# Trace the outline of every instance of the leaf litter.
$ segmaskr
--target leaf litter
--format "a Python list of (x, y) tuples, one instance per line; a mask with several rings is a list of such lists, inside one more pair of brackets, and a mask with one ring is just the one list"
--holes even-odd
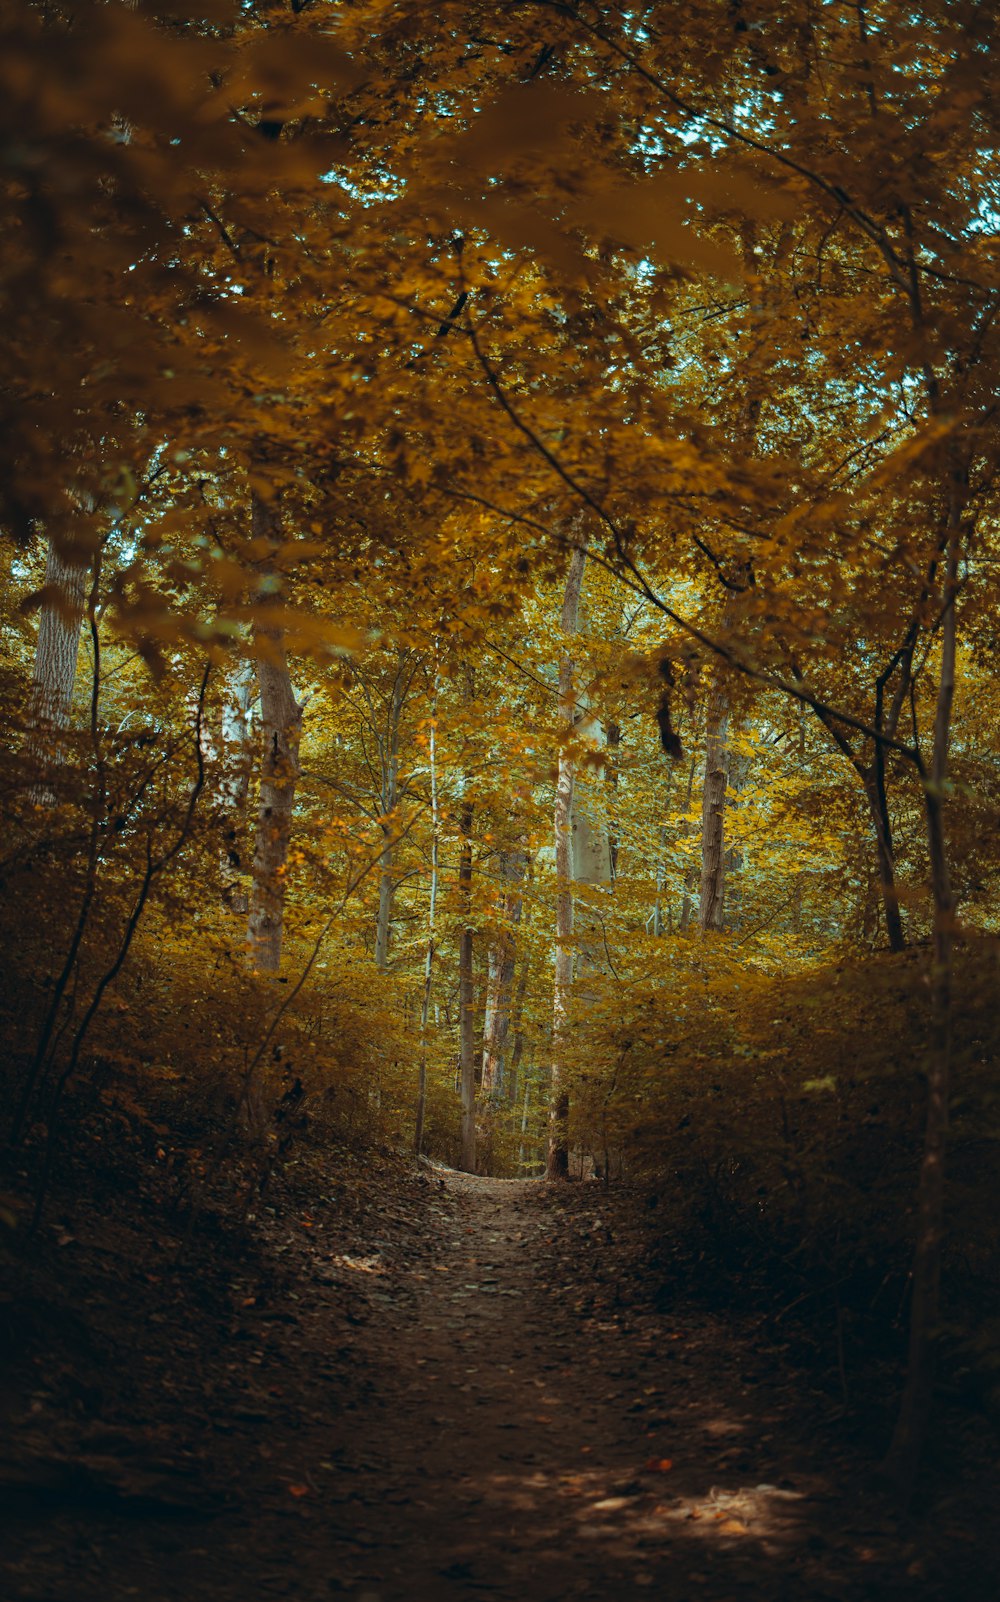
[(241, 1237), (220, 1217), (178, 1256), (179, 1239), (80, 1207), (41, 1245), (24, 1287), (40, 1309), (6, 1373), (8, 1430), (0, 1464), (6, 1509), (0, 1570), (9, 1602), (70, 1595), (73, 1602), (120, 1602), (139, 1593), (156, 1602), (244, 1602), (247, 1594), (439, 1602), (486, 1594), (516, 1602), (552, 1602), (566, 1595), (613, 1599), (648, 1586), (668, 1602), (733, 1597), (933, 1598), (988, 1596), (994, 1567), (972, 1505), (936, 1521), (902, 1524), (868, 1487), (864, 1452), (833, 1430), (820, 1392), (761, 1341), (758, 1327), (700, 1305), (651, 1260), (644, 1217), (627, 1193), (603, 1193), (596, 1211), (593, 1186), (482, 1179), (395, 1164), (356, 1178), (352, 1200), (262, 1213)]

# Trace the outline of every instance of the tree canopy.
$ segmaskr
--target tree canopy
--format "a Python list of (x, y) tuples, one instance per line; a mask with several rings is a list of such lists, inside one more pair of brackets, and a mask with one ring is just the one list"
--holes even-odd
[[(13, 1136), (35, 1153), (40, 1217), (69, 1096), (126, 1097), (138, 1118), (174, 1090), (223, 1104), (254, 1183), (293, 1084), (348, 1128), (490, 1174), (675, 1174), (700, 1153), (785, 1228), (789, 1162), (817, 1187), (808, 1229), (833, 1230), (835, 1173), (864, 1191), (841, 1126), (859, 1131), (873, 1087), (893, 1113), (892, 1271), (904, 1276), (918, 1194), (907, 1389), (889, 1464), (905, 1480), (926, 1422), (940, 1309), (947, 1116), (957, 1073), (972, 1146), (993, 1128), (992, 1035), (975, 1001), (998, 936), (997, 399), (1000, 389), (997, 15), (971, 0), (593, 5), (589, 0), (447, 1), (249, 0), (178, 8), (84, 0), (9, 9), (0, 26), (2, 194), (0, 525), (7, 551), (1, 691), (12, 740), (4, 795)], [(156, 1140), (189, 1195), (212, 1166), (167, 1120)], [(978, 1214), (964, 1226), (996, 1252), (995, 1225)]]

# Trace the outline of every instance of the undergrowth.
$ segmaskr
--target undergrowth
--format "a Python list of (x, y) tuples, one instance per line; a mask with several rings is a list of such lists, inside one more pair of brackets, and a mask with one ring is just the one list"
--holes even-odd
[[(822, 1349), (833, 1387), (848, 1397), (867, 1370), (902, 1359), (915, 1228), (914, 1199), (922, 1146), (929, 1014), (929, 953), (924, 949), (834, 964), (781, 979), (735, 967), (721, 942), (682, 945), (671, 984), (634, 982), (627, 996), (574, 1021), (575, 1139), (613, 1176), (620, 1171), (641, 1188), (654, 1211), (664, 1263), (681, 1255), (686, 1273), (717, 1298), (763, 1312), (775, 1340), (802, 1331)], [(955, 1087), (948, 1165), (948, 1221), (944, 1260), (944, 1322), (939, 1332), (945, 1383), (981, 1401), (1000, 1419), (1000, 1328), (995, 1287), (1000, 1276), (1000, 1219), (995, 1198), (997, 1143), (1000, 1136), (1000, 1019), (996, 1006), (1000, 943), (984, 940), (959, 947), (954, 1031)]]

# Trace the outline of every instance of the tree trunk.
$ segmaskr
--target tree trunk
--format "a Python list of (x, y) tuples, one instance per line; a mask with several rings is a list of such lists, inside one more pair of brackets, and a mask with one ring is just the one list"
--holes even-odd
[(875, 833), (877, 866), (889, 947), (892, 952), (899, 952), (907, 948), (895, 880), (895, 864), (891, 825), (884, 791), (879, 785), (877, 765), (873, 763), (869, 768), (857, 767), (862, 779)]
[(924, 1148), (918, 1187), (918, 1224), (913, 1263), (907, 1375), (897, 1423), (883, 1468), (906, 1498), (910, 1494), (930, 1416), (941, 1310), (941, 1265), (944, 1228), (945, 1160), (949, 1113), (952, 1045), (954, 902), (947, 855), (944, 818), (952, 710), (956, 679), (957, 605), (961, 535), (962, 498), (957, 477), (952, 483), (948, 542), (942, 608), (942, 651), (930, 774), (924, 775), (924, 801), (934, 907), (932, 988), (932, 1022)]
[(699, 912), (700, 932), (721, 931), (724, 926), (725, 857), (724, 838), (726, 795), (729, 776), (730, 750), (728, 738), (729, 720), (729, 698), (723, 687), (714, 690), (708, 709), (706, 739), (706, 759), (702, 811), (702, 861)]
[(460, 914), (462, 921), (459, 944), (459, 1028), (461, 1107), (461, 1169), (469, 1173), (476, 1172), (476, 1096), (475, 1073), (476, 1065), (474, 1004), (473, 931), (471, 921), (471, 888), (473, 868), (472, 833), (473, 809), (471, 804), (464, 804), (460, 821), (461, 847), (459, 877)]
[[(554, 1180), (568, 1178), (569, 1095), (563, 1079), (561, 1060), (573, 970), (573, 844), (572, 829), (575, 764), (566, 746), (560, 751), (554, 811), (555, 861), (557, 881), (556, 910), (556, 944), (547, 1178)], [(567, 643), (559, 668), (560, 709), (571, 732), (577, 719), (574, 662), (568, 639), (577, 632), (580, 600), (586, 555), (582, 546), (573, 551), (567, 575), (561, 618), (562, 631)]]
[[(512, 1008), (511, 1027), (513, 1042), (507, 1074), (507, 1094), (512, 1107), (516, 1106), (518, 1094), (518, 1075), (524, 1048), (524, 1033), (523, 1022), (524, 1008), (530, 972), (530, 953), (527, 943), (526, 929), (532, 905), (528, 900), (524, 905), (522, 913), (520, 967)], [(533, 859), (529, 859), (526, 878), (529, 883), (533, 873)]]
[[(32, 734), (28, 748), (46, 777), (64, 760), (64, 745), (59, 736), (70, 724), (82, 626), (85, 612), (90, 565), (70, 562), (50, 543), (48, 547), (43, 600), (41, 607), (28, 714)], [(39, 804), (51, 804), (54, 798), (43, 779), (32, 790), (32, 799)]]
[[(744, 866), (744, 855), (742, 850), (732, 846), (726, 849), (724, 856), (724, 885), (727, 891), (724, 926), (727, 931), (736, 932), (741, 929), (743, 906), (743, 891), (742, 870)], [(727, 804), (731, 807), (738, 809), (749, 771), (750, 759), (746, 753), (730, 753), (729, 786), (734, 798)]]
[(253, 663), (247, 661), (239, 664), (230, 677), (221, 717), (221, 746), (220, 769), (217, 790), (217, 805), (221, 822), (222, 842), (220, 853), (222, 903), (231, 912), (245, 916), (249, 910), (249, 898), (241, 880), (243, 865), (240, 849), (240, 837), (244, 825), (249, 786), (251, 708), (255, 678)]
[(428, 1034), (433, 978), (433, 967), (436, 950), (436, 914), (439, 868), (439, 830), (436, 749), (436, 682), (429, 731), (429, 760), (431, 803), (431, 872), (429, 892), (428, 920), (420, 1017), (420, 1054), (414, 1140), (414, 1152), (419, 1157), (422, 1152), (426, 1111)]
[[(906, 939), (895, 882), (895, 864), (891, 820), (888, 807), (884, 746), (876, 739), (873, 760), (866, 764), (843, 732), (827, 714), (817, 707), (814, 713), (836, 747), (848, 760), (862, 783), (872, 821), (876, 847), (876, 862), (881, 902), (885, 918), (887, 939), (890, 949), (897, 952), (906, 949)], [(874, 728), (888, 739), (896, 738), (899, 720), (912, 680), (913, 638), (895, 654), (889, 668), (876, 682)], [(888, 681), (894, 671), (899, 675), (888, 716), (884, 715), (884, 697)]]
[[(58, 1048), (62, 1030), (57, 1031), (61, 1009), (75, 972), (97, 892), (101, 834), (106, 810), (106, 788), (105, 765), (101, 750), (99, 707), (101, 684), (101, 654), (96, 612), (101, 569), (101, 551), (97, 555), (89, 595), (88, 614), (92, 643), (90, 712), (91, 745), (95, 763), (95, 786), (89, 826), (82, 894), (75, 918), (68, 949), (53, 983), (31, 1063), (19, 1096), (11, 1130), (11, 1142), (15, 1147), (20, 1144), (33, 1097), (39, 1084), (45, 1078), (54, 1050)], [(52, 805), (55, 796), (43, 785), (33, 789), (33, 798), (38, 805)], [(69, 1016), (64, 1020), (64, 1028), (71, 1020), (75, 1003), (71, 992)]]
[[(683, 896), (678, 928), (681, 934), (689, 931), (692, 909), (692, 894), (695, 884), (697, 869), (693, 860), (685, 875)], [(697, 754), (692, 748), (685, 802), (685, 816), (682, 826), (682, 835), (690, 838), (693, 832), (693, 827), (687, 815), (691, 808), (697, 764)]]
[[(611, 721), (606, 728), (605, 743), (607, 748), (612, 755), (608, 776), (611, 789), (617, 801), (619, 770), (619, 755), (622, 737), (620, 724)], [(608, 841), (610, 876), (612, 884), (617, 880), (619, 844), (617, 808), (611, 805), (608, 832)]]
[[(253, 883), (248, 927), (251, 961), (260, 972), (278, 972), (281, 960), (286, 874), (296, 784), (300, 773), (299, 754), (302, 710), (295, 699), (285, 653), (283, 629), (256, 622), (253, 630), (262, 724), (262, 753), (258, 814), (253, 865)], [(255, 494), (252, 500), (254, 537), (276, 537), (276, 519), (272, 509)]]
[(382, 972), (387, 971), (388, 964), (392, 909), (394, 896), (393, 861), (393, 842), (390, 828), (383, 825), (383, 847), (380, 859), (379, 902), (376, 926), (375, 955), (376, 967)]
[[(521, 921), (522, 898), (517, 888), (505, 888), (499, 909), (500, 927), (489, 948), (488, 973), (481, 1087), (483, 1098), (503, 1094), (506, 1048), (510, 1028), (511, 1000), (516, 960), (516, 930)], [(505, 886), (518, 887), (524, 877), (527, 865), (527, 853), (523, 848), (499, 853), (499, 877)]]
[[(655, 898), (652, 912), (646, 920), (645, 928), (657, 939), (664, 934), (663, 899), (667, 881), (667, 867), (666, 854), (669, 842), (668, 822), (664, 821), (658, 832), (662, 853), (657, 860), (655, 870)], [(663, 800), (664, 813), (668, 816), (676, 765), (672, 760)], [(616, 861), (617, 851), (613, 843), (612, 854), (613, 876), (617, 873)], [(690, 807), (690, 789), (693, 782), (693, 767), (692, 763), (687, 804)], [(617, 788), (617, 768), (613, 780)], [(615, 744), (620, 743), (620, 735)]]
[(394, 845), (396, 834), (395, 811), (399, 803), (399, 749), (401, 717), (411, 675), (406, 673), (410, 662), (410, 653), (401, 649), (397, 653), (397, 670), (387, 708), (384, 738), (378, 730), (376, 734), (381, 757), (381, 789), (379, 798), (384, 844), (380, 860), (379, 903), (376, 927), (375, 956), (376, 966), (384, 973), (388, 968), (393, 904), (396, 886), (393, 871)]
[(521, 1171), (525, 1166), (526, 1143), (530, 1092), (530, 1080), (526, 1076), (525, 1081), (523, 1103), (520, 1122), (520, 1135), (518, 1151), (518, 1167)]

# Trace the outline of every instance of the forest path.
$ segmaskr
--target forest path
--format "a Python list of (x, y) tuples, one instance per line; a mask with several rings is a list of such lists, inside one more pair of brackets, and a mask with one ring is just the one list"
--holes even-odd
[[(265, 1252), (209, 1292), (136, 1263), (127, 1288), (119, 1261), (102, 1304), (87, 1268), (91, 1317), (114, 1362), (143, 1381), (105, 1375), (94, 1419), (71, 1446), (85, 1492), (3, 1531), (9, 1595), (30, 1602), (238, 1602), (280, 1597), (309, 1602), (344, 1596), (356, 1602), (555, 1602), (561, 1598), (800, 1602), (810, 1598), (992, 1596), (991, 1580), (954, 1587), (852, 1482), (851, 1465), (832, 1466), (815, 1428), (826, 1402), (722, 1316), (679, 1302), (664, 1311), (653, 1296), (632, 1201), (598, 1185), (494, 1181), (432, 1169), (372, 1194), (347, 1226), (344, 1205), (259, 1222)], [(148, 1298), (125, 1332), (114, 1326), (126, 1294)], [(91, 1250), (126, 1254), (127, 1241), (93, 1235)]]
[[(605, 1193), (596, 1185), (557, 1192), (536, 1183), (473, 1178), (452, 1172), (440, 1177), (452, 1207), (442, 1209), (432, 1262), (419, 1272), (414, 1302), (404, 1320), (384, 1323), (377, 1401), (363, 1435), (339, 1460), (358, 1488), (348, 1493), (357, 1554), (340, 1580), (340, 1592), (368, 1599), (497, 1597), (542, 1602), (568, 1597), (732, 1595), (734, 1585), (761, 1580), (760, 1595), (780, 1596), (790, 1548), (809, 1544), (799, 1504), (817, 1488), (814, 1477), (767, 1485), (774, 1459), (755, 1437), (767, 1433), (768, 1417), (753, 1418), (736, 1359), (720, 1329), (660, 1315), (637, 1299)], [(720, 1359), (732, 1390), (720, 1393)], [(808, 1584), (794, 1594), (816, 1595)]]

